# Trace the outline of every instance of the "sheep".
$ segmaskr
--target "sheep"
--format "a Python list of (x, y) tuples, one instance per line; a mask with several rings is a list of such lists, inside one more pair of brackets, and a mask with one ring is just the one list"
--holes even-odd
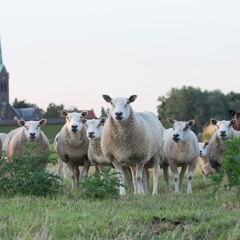
[(209, 146), (209, 142), (199, 142), (199, 166), (204, 178), (205, 178), (211, 174), (217, 173), (215, 172), (217, 171), (213, 168), (211, 166), (206, 156), (207, 156), (207, 150)]
[[(169, 128), (164, 131), (163, 145), (163, 149), (164, 157), (162, 165), (164, 175), (164, 179), (166, 184), (167, 190), (170, 191), (170, 186), (168, 169), (169, 165), (173, 174), (175, 183), (175, 193), (182, 193), (182, 185), (184, 177), (185, 172), (188, 167), (188, 183), (187, 192), (188, 194), (192, 193), (192, 180), (199, 154), (198, 140), (196, 135), (190, 128), (195, 124), (195, 120), (183, 121), (178, 121), (171, 118), (167, 118), (167, 120), (172, 126), (172, 128)], [(178, 173), (178, 167), (182, 167), (181, 168), (180, 176)]]
[[(56, 148), (60, 161), (67, 163), (70, 173), (72, 184), (72, 189), (74, 190), (82, 180), (83, 178), (88, 176), (88, 172), (91, 164), (88, 158), (88, 151), (89, 141), (87, 137), (85, 125), (81, 122), (81, 118), (87, 116), (87, 112), (84, 111), (80, 112), (68, 112), (61, 109), (60, 113), (66, 120), (66, 122), (58, 134), (58, 138)], [(81, 170), (81, 175), (79, 170), (79, 166), (84, 166)]]
[(112, 105), (109, 111), (109, 115), (105, 123), (103, 130), (101, 142), (101, 147), (104, 157), (113, 164), (119, 173), (120, 187), (120, 195), (125, 195), (126, 191), (124, 187), (124, 178), (122, 166), (129, 166), (131, 170), (134, 186), (134, 194), (144, 194), (142, 179), (144, 165), (151, 159), (154, 161), (154, 167), (153, 171), (154, 179), (154, 184), (152, 194), (157, 194), (158, 178), (158, 170), (162, 148), (163, 128), (161, 123), (156, 115), (151, 112), (135, 112), (132, 108), (130, 104), (136, 100), (137, 95), (132, 95), (128, 98), (119, 97), (113, 98), (107, 95), (103, 95), (103, 99)]
[[(47, 119), (42, 119), (38, 121), (30, 121), (18, 120), (18, 124), (21, 127), (11, 131), (9, 135), (7, 140), (8, 142), (6, 155), (9, 162), (13, 162), (12, 161), (13, 156), (19, 157), (23, 157), (26, 150), (26, 147), (27, 143), (34, 143), (35, 146), (34, 146), (32, 150), (32, 154), (37, 157), (42, 157), (43, 153), (49, 150), (49, 143), (48, 139), (44, 133), (41, 129), (41, 127), (45, 125), (47, 121)], [(41, 164), (46, 164), (47, 162), (43, 159), (39, 158), (38, 162), (36, 163)]]
[[(104, 117), (100, 119), (89, 119), (89, 120), (82, 118), (81, 121), (87, 128), (87, 136), (89, 140), (88, 156), (91, 163), (98, 169), (102, 169), (103, 167), (108, 166), (114, 167), (111, 162), (108, 161), (103, 155), (101, 148), (101, 140), (103, 127), (106, 120), (106, 118)], [(130, 189), (132, 188), (132, 183), (131, 172), (129, 167), (123, 167), (123, 170), (126, 180), (127, 187)]]
[(219, 121), (215, 119), (211, 119), (210, 121), (212, 125), (213, 125), (217, 128), (215, 132), (212, 136), (209, 142), (209, 146), (207, 150), (207, 158), (211, 165), (211, 167), (215, 169), (218, 174), (220, 172), (221, 164), (221, 158), (223, 154), (226, 150), (226, 145), (223, 143), (228, 139), (234, 137), (238, 137), (240, 136), (240, 132), (233, 129), (232, 126), (237, 123), (235, 119), (229, 120), (223, 120)]
[(228, 111), (231, 116), (235, 119), (235, 124), (232, 125), (233, 129), (237, 130), (235, 131), (240, 131), (240, 113), (238, 112), (233, 111), (235, 110), (230, 110)]

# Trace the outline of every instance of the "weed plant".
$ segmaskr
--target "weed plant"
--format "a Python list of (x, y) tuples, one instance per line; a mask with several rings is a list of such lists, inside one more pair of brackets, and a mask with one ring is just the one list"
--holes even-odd
[(36, 145), (30, 143), (26, 145), (26, 150), (23, 157), (19, 157), (13, 156), (13, 161), (9, 162), (6, 158), (1, 159), (0, 178), (0, 195), (6, 196), (23, 195), (41, 196), (45, 197), (49, 195), (51, 196), (55, 195), (60, 192), (62, 188), (61, 181), (62, 179), (58, 176), (46, 170), (47, 164), (56, 164), (57, 160), (51, 152), (52, 151), (45, 151), (42, 155), (37, 157), (32, 154), (33, 149)]
[(99, 200), (110, 198), (117, 199), (120, 197), (119, 193), (119, 189), (120, 183), (116, 172), (111, 172), (111, 167), (106, 167), (94, 173), (90, 176), (84, 179), (81, 183), (81, 190), (84, 197), (94, 199), (101, 199)]
[(234, 186), (239, 197), (240, 191), (239, 193), (240, 187), (240, 138), (233, 138), (228, 140), (227, 140), (223, 143), (227, 145), (227, 146), (226, 150), (223, 155), (221, 160), (222, 164), (221, 166), (220, 173), (218, 174), (212, 175), (211, 179), (216, 186), (217, 186), (216, 190), (220, 190), (221, 188), (228, 189), (232, 189)]

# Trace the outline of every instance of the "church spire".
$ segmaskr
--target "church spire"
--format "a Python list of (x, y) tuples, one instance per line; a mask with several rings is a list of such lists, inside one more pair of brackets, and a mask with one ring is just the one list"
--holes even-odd
[(3, 65), (2, 59), (2, 55), (1, 44), (1, 36), (0, 39), (0, 66)]

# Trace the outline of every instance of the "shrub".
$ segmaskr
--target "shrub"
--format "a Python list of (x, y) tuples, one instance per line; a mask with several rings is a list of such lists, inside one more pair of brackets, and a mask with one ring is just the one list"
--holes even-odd
[(222, 164), (221, 166), (220, 173), (211, 176), (211, 180), (217, 185), (217, 189), (223, 187), (226, 189), (230, 189), (235, 186), (239, 194), (240, 180), (240, 138), (236, 137), (225, 141), (224, 144), (228, 145), (227, 146), (226, 150), (223, 155), (221, 160)]
[(119, 190), (120, 183), (116, 172), (111, 172), (111, 167), (106, 167), (94, 173), (83, 180), (80, 184), (81, 189), (83, 196), (88, 198), (95, 199), (101, 199), (99, 200), (110, 198), (114, 198), (116, 199), (120, 197)]
[(58, 161), (50, 151), (46, 151), (39, 157), (37, 157), (32, 154), (32, 151), (35, 146), (30, 143), (26, 145), (26, 150), (22, 158), (13, 156), (13, 160), (10, 164), (6, 159), (1, 159), (0, 176), (0, 195), (8, 196), (21, 195), (27, 195), (42, 196), (44, 197), (49, 195), (54, 196), (62, 190), (61, 181), (62, 179), (58, 176), (46, 171), (46, 165), (50, 163), (54, 164)]

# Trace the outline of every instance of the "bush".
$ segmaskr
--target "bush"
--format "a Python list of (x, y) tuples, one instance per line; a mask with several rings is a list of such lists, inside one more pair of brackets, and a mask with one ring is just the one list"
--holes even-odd
[(223, 155), (221, 160), (222, 164), (221, 166), (220, 173), (215, 175), (211, 175), (211, 180), (216, 184), (218, 189), (222, 187), (224, 187), (224, 189), (230, 189), (235, 186), (239, 194), (240, 180), (240, 138), (236, 137), (225, 141), (224, 144), (228, 145), (227, 146), (226, 150)]
[(80, 184), (83, 196), (93, 199), (101, 199), (99, 200), (110, 198), (114, 198), (116, 199), (120, 197), (119, 190), (120, 183), (116, 172), (111, 172), (111, 167), (106, 167), (102, 169), (89, 176), (83, 180)]
[(33, 144), (29, 143), (26, 148), (26, 150), (23, 157), (21, 158), (13, 156), (13, 160), (10, 164), (6, 159), (1, 159), (0, 178), (0, 195), (8, 196), (21, 195), (47, 196), (51, 195), (52, 196), (58, 194), (62, 189), (61, 183), (62, 179), (58, 176), (46, 171), (46, 165), (50, 163), (54, 164), (58, 161), (50, 151), (46, 151), (43, 155), (39, 157), (33, 156), (32, 151), (35, 146)]

